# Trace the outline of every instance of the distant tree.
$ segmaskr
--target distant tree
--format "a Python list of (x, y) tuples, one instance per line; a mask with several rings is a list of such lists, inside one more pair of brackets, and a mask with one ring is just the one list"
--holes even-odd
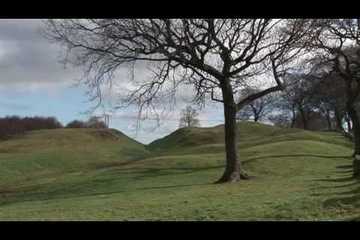
[(74, 120), (70, 122), (66, 125), (66, 128), (86, 128), (86, 123), (82, 121), (78, 120)]
[(192, 106), (187, 106), (186, 108), (181, 111), (181, 115), (179, 123), (179, 126), (180, 128), (185, 127), (199, 127), (200, 125), (198, 118), (197, 118), (199, 114), (198, 114), (197, 110), (191, 107)]
[(280, 127), (286, 128), (291, 127), (291, 117), (292, 116), (280, 113), (279, 113), (277, 114), (273, 114), (268, 117), (268, 120), (274, 124), (275, 126)]
[(104, 121), (102, 121), (99, 117), (95, 116), (91, 116), (93, 117), (90, 117), (88, 121), (85, 123), (86, 127), (91, 128), (99, 128), (97, 129), (107, 128), (107, 126)]
[[(309, 77), (311, 81), (313, 94), (312, 100), (313, 108), (318, 110), (318, 111), (326, 120), (328, 126), (328, 130), (333, 130), (344, 131), (343, 124), (343, 120), (347, 120), (347, 116), (345, 104), (346, 100), (344, 95), (345, 87), (344, 82), (338, 74), (334, 72), (330, 74), (320, 74), (315, 71), (314, 73), (310, 73)], [(314, 70), (322, 66), (314, 65)]]
[(284, 114), (291, 116), (291, 123), (290, 127), (298, 126), (299, 118), (301, 123), (300, 125), (304, 130), (309, 129), (308, 122), (309, 122), (309, 118), (313, 111), (314, 111), (312, 99), (314, 95), (312, 88), (311, 82), (306, 74), (300, 71), (290, 74), (285, 75), (287, 85), (285, 89), (277, 99), (277, 108)]
[(54, 129), (63, 127), (61, 123), (54, 117), (26, 117), (22, 118), (18, 116), (7, 116), (4, 118), (0, 118), (0, 139), (6, 139), (12, 136), (25, 133), (27, 131), (45, 129)]
[(54, 117), (48, 117), (43, 120), (44, 123), (43, 128), (48, 129), (64, 128), (63, 127), (63, 126), (60, 121), (59, 121)]
[[(326, 119), (326, 115), (324, 116), (321, 112), (315, 111), (309, 111), (311, 112), (307, 112), (307, 130), (316, 131), (320, 131), (329, 130), (329, 124), (328, 120), (330, 119)], [(294, 127), (299, 128), (304, 128), (303, 123), (302, 117), (299, 115), (296, 116)]]
[(312, 20), (313, 32), (313, 37), (309, 38), (313, 41), (308, 42), (309, 50), (325, 63), (327, 65), (320, 69), (325, 75), (335, 72), (343, 81), (345, 88), (343, 93), (345, 97), (345, 107), (352, 124), (352, 131), (354, 138), (354, 150), (353, 173), (354, 177), (360, 177), (360, 121), (357, 107), (356, 107), (360, 92), (360, 19), (318, 19)]
[[(226, 161), (225, 170), (222, 176), (217, 182), (236, 182), (243, 178), (247, 178), (241, 166), (241, 162), (238, 157), (236, 113), (251, 102), (272, 92), (279, 91), (283, 88), (282, 79), (283, 73), (288, 70), (291, 62), (296, 58), (303, 48), (299, 40), (307, 36), (310, 29), (309, 20), (301, 19), (137, 19), (67, 19), (65, 20), (47, 20), (46, 25), (46, 36), (51, 40), (62, 44), (69, 52), (67, 60), (77, 66), (83, 66), (87, 75), (85, 82), (90, 88), (93, 99), (101, 100), (101, 86), (109, 82), (120, 68), (127, 65), (133, 67), (139, 61), (147, 62), (153, 71), (154, 77), (136, 83), (131, 91), (122, 100), (122, 105), (137, 104), (141, 112), (142, 108), (157, 109), (158, 104), (163, 103), (165, 97), (175, 96), (175, 90), (183, 84), (193, 85), (195, 91), (194, 102), (203, 103), (210, 97), (214, 101), (223, 102), (225, 125), (225, 137)], [(261, 90), (237, 102), (236, 92), (249, 82), (256, 82), (264, 87)], [(264, 75), (272, 76), (264, 79)], [(259, 78), (266, 81), (259, 82)]]
[[(240, 120), (248, 120), (252, 119), (255, 123), (256, 122), (263, 120), (274, 108), (274, 95), (272, 94), (268, 94), (251, 102), (247, 105), (242, 108), (237, 114), (237, 119)], [(240, 91), (242, 96), (240, 97), (245, 98), (250, 95), (260, 91), (260, 90), (253, 88), (246, 88)]]

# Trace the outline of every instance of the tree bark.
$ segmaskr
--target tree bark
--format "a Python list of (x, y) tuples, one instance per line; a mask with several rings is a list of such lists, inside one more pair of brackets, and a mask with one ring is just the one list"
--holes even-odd
[(296, 120), (296, 115), (295, 108), (296, 107), (292, 106), (292, 116), (290, 128), (294, 128)]
[(352, 131), (351, 121), (349, 117), (350, 116), (346, 116), (345, 121), (346, 119), (348, 133), (351, 133)]
[(353, 126), (352, 125), (354, 144), (354, 152), (353, 157), (354, 155), (353, 166), (353, 176), (356, 177), (360, 177), (360, 123), (356, 109), (351, 105), (353, 104), (348, 104), (348, 106), (347, 108), (349, 116), (351, 119)]
[(222, 91), (224, 106), (224, 115), (225, 123), (224, 127), (225, 135), (226, 160), (226, 165), (225, 170), (222, 176), (216, 183), (236, 182), (243, 178), (246, 178), (245, 174), (242, 174), (241, 167), (241, 163), (238, 158), (237, 141), (237, 130), (236, 119), (237, 107), (234, 101), (232, 89), (229, 83), (225, 82), (222, 87)]
[(328, 130), (332, 130), (332, 126), (330, 116), (330, 110), (327, 109), (326, 112), (326, 117), (328, 128)]
[(254, 117), (254, 122), (258, 122), (259, 118), (259, 114), (260, 115), (257, 111), (257, 110), (254, 106), (250, 105), (250, 106), (252, 109)]
[(343, 131), (342, 123), (341, 119), (342, 121), (342, 116), (341, 118), (339, 111), (336, 109), (335, 108), (335, 112), (336, 128), (338, 130)]
[(304, 130), (308, 130), (308, 124), (306, 116), (304, 111), (302, 107), (299, 107), (299, 111), (302, 119), (303, 124), (303, 128)]

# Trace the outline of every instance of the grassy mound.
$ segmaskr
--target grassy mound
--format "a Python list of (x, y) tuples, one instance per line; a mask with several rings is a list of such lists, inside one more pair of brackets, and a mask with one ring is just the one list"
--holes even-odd
[[(344, 140), (342, 135), (332, 132), (318, 132), (306, 131), (294, 128), (290, 129), (281, 128), (263, 124), (251, 122), (240, 122), (238, 125), (238, 140), (239, 148), (243, 148), (252, 147), (256, 145), (266, 144), (274, 142), (307, 140), (312, 141), (319, 141), (334, 144), (339, 144), (348, 147), (352, 146), (350, 142)], [(148, 149), (159, 153), (163, 152), (167, 154), (180, 151), (182, 152), (209, 153), (224, 151), (224, 125), (217, 125), (219, 126), (208, 128), (182, 128), (177, 130), (169, 135), (154, 141), (147, 146)]]
[(42, 130), (32, 131), (23, 136), (0, 142), (0, 186), (3, 186), (11, 182), (35, 180), (44, 176), (54, 176), (65, 173), (80, 171), (86, 171), (99, 168), (121, 164), (128, 161), (146, 156), (148, 152), (143, 145), (128, 137), (120, 132), (115, 130), (79, 129), (57, 129), (53, 130)]
[(224, 156), (223, 131), (222, 127), (181, 129), (162, 139), (153, 142), (146, 147), (128, 138), (120, 133), (101, 132), (94, 130), (70, 129), (33, 132), (23, 138), (15, 139), (0, 143), (0, 219), (53, 219), (138, 220), (274, 220), (278, 219), (295, 220), (315, 220), (360, 219), (360, 197), (359, 184), (351, 178), (351, 143), (339, 134), (327, 132), (311, 132), (298, 129), (283, 129), (260, 124), (244, 122), (239, 124), (239, 145), (240, 155), (246, 170), (256, 178), (234, 184), (211, 184), (220, 177), (224, 168)]

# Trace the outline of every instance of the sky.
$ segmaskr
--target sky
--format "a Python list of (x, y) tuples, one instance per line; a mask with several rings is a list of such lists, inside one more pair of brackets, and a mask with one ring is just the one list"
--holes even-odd
[[(62, 51), (60, 47), (44, 38), (40, 31), (44, 20), (30, 19), (0, 19), (0, 118), (8, 115), (29, 116), (55, 116), (63, 125), (75, 119), (85, 120), (89, 118), (88, 110), (94, 105), (86, 94), (87, 90), (85, 86), (77, 84), (82, 75), (80, 70), (61, 63)], [(166, 136), (178, 128), (180, 112), (188, 103), (182, 98), (168, 115), (160, 120), (160, 125), (154, 120), (140, 121), (140, 128), (137, 128), (137, 108), (131, 107), (114, 111), (110, 117), (110, 127), (117, 129), (140, 142), (147, 144), (156, 139)], [(218, 125), (223, 123), (223, 110), (221, 104), (213, 103), (198, 111), (201, 126), (205, 127)], [(136, 69), (135, 73), (140, 78), (147, 74), (145, 69)], [(120, 82), (125, 80), (127, 76), (123, 74), (115, 77), (114, 82)], [(98, 109), (97, 113), (112, 110), (108, 109)], [(182, 96), (187, 96), (185, 89)]]

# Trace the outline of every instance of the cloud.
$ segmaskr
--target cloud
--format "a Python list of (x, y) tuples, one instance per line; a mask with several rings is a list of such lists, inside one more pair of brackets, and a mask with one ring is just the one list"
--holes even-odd
[[(145, 119), (138, 122), (138, 109), (134, 106), (111, 113), (110, 114), (110, 127), (116, 128), (133, 138), (144, 143), (149, 143), (154, 140), (165, 136), (178, 129), (181, 110), (188, 104), (185, 102), (177, 102), (176, 106), (171, 112), (167, 112), (160, 117), (160, 121), (157, 121), (153, 116), (149, 119)], [(200, 123), (201, 127), (209, 127), (223, 124), (223, 109), (221, 104), (208, 102), (210, 103), (202, 109), (198, 108)], [(101, 116), (101, 111), (96, 112)]]
[(42, 87), (51, 88), (55, 88), (71, 84), (80, 77), (79, 71), (70, 67), (66, 68), (59, 62), (61, 52), (59, 46), (50, 43), (41, 35), (39, 31), (42, 25), (41, 20), (32, 19), (20, 20), (10, 20), (2, 19), (0, 22), (0, 86), (3, 88), (18, 88), (29, 89)]
[[(34, 109), (33, 103), (21, 101), (30, 101), (28, 96), (45, 92), (46, 101), (50, 104), (56, 97), (57, 92), (62, 93), (68, 91), (68, 87), (76, 83), (82, 75), (81, 70), (70, 66), (65, 67), (60, 62), (62, 54), (61, 47), (56, 44), (52, 44), (40, 34), (39, 30), (42, 26), (42, 20), (34, 19), (24, 19), (20, 20), (12, 19), (0, 19), (0, 92), (2, 96), (6, 96), (12, 99), (17, 99), (16, 103), (12, 101), (2, 101), (0, 105), (10, 113), (24, 111), (30, 108)], [(160, 119), (160, 128), (155, 120), (142, 121), (140, 130), (136, 133), (137, 108), (134, 106), (114, 112), (111, 121), (111, 127), (115, 127), (140, 141), (147, 143), (157, 138), (162, 137), (177, 129), (181, 109), (188, 105), (194, 94), (192, 86), (182, 86), (177, 90), (176, 105)], [(128, 93), (134, 88), (131, 82), (132, 78), (127, 67), (121, 67), (115, 76), (113, 89), (109, 91), (105, 85), (103, 88), (108, 109), (99, 109), (96, 113), (100, 114), (116, 106), (119, 96)], [(211, 103), (211, 99), (205, 108), (199, 109), (201, 126), (212, 126), (222, 123), (222, 105), (217, 103)], [(151, 76), (146, 63), (140, 62), (136, 64), (135, 81), (140, 82)], [(68, 97), (64, 102), (69, 102), (73, 105), (81, 105), (73, 95)], [(169, 108), (169, 102), (165, 99), (157, 107), (160, 112), (164, 106)]]
[[(43, 25), (42, 20), (36, 19), (1, 19), (0, 24), (0, 90), (7, 91), (10, 89), (15, 89), (20, 93), (32, 91), (54, 91), (57, 89), (62, 89), (76, 83), (80, 79), (82, 75), (81, 69), (75, 68), (69, 65), (66, 69), (59, 61), (61, 59), (62, 51), (61, 47), (56, 44), (52, 44), (40, 34), (40, 30)], [(124, 66), (119, 69), (114, 80), (114, 91), (104, 91), (105, 96), (104, 100), (109, 102), (108, 106), (116, 106), (119, 96), (127, 94), (134, 87), (131, 81), (131, 77), (128, 69)], [(192, 87), (187, 86), (183, 86), (177, 90), (177, 107), (183, 107), (188, 104), (193, 95)], [(135, 72), (135, 82), (142, 82), (147, 78), (151, 77), (151, 73), (148, 69), (148, 63), (142, 62), (137, 62)]]

